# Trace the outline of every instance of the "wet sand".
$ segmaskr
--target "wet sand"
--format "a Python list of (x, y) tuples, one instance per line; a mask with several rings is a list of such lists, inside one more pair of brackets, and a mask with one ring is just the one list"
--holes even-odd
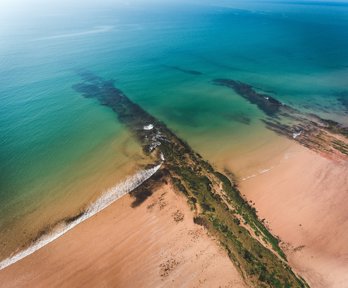
[[(255, 153), (252, 168), (245, 163), (238, 178), (245, 180), (240, 182), (241, 191), (247, 199), (253, 202), (260, 218), (265, 218), (267, 225), (275, 235), (279, 236), (290, 263), (301, 276), (305, 278), (312, 287), (326, 287), (343, 288), (348, 282), (348, 215), (347, 211), (348, 193), (348, 162), (337, 162), (323, 158), (319, 155), (288, 140), (281, 140), (280, 144), (273, 152), (272, 160), (269, 156), (272, 149), (266, 146)], [(270, 159), (264, 163), (261, 159)]]
[(218, 245), (216, 241), (210, 238), (202, 227), (194, 224), (192, 220), (193, 215), (188, 206), (184, 197), (174, 192), (169, 185), (164, 185), (137, 208), (131, 208), (132, 198), (128, 195), (122, 198), (101, 212), (35, 253), (16, 263), (0, 271), (0, 287), (237, 287), (245, 287), (243, 280), (225, 253)]

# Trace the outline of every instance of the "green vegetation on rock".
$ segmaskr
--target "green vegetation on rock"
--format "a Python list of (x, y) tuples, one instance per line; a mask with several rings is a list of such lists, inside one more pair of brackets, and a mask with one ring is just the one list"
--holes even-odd
[(80, 91), (85, 97), (96, 98), (99, 102), (115, 111), (119, 120), (131, 130), (142, 146), (145, 153), (163, 162), (161, 170), (155, 178), (143, 184), (145, 188), (139, 187), (134, 193), (139, 199), (143, 198), (139, 192), (143, 189), (147, 191), (161, 179), (172, 182), (175, 187), (185, 196), (195, 213), (194, 222), (205, 227), (211, 235), (215, 237), (227, 252), (229, 257), (243, 276), (247, 283), (256, 287), (308, 287), (304, 280), (297, 276), (288, 265), (285, 255), (279, 246), (279, 240), (273, 236), (258, 218), (255, 210), (242, 198), (238, 189), (226, 176), (217, 171), (197, 153), (193, 151), (189, 145), (179, 138), (163, 123), (156, 119), (130, 100), (122, 91), (114, 87), (112, 81), (106, 81), (85, 71), (81, 75), (85, 81), (75, 86), (76, 90)]

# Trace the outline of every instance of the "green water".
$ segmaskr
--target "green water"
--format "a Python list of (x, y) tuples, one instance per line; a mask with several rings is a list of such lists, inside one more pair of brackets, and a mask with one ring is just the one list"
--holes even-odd
[[(188, 4), (134, 4), (129, 6), (101, 3), (77, 7), (44, 6), (35, 12), (25, 13), (25, 7), (15, 9), (0, 19), (0, 83), (0, 186), (0, 258), (7, 256), (23, 244), (45, 226), (71, 214), (95, 199), (106, 189), (138, 169), (146, 162), (137, 145), (112, 113), (92, 100), (86, 100), (70, 87), (80, 81), (77, 69), (87, 69), (102, 77), (116, 80), (116, 84), (133, 100), (164, 122), (202, 154), (209, 157), (223, 148), (229, 148), (232, 156), (242, 149), (255, 149), (271, 135), (259, 120), (266, 117), (263, 113), (230, 90), (212, 84), (212, 79), (222, 77), (245, 81), (283, 101), (305, 111), (312, 112), (348, 124), (347, 109), (339, 99), (340, 95), (347, 97), (348, 61), (348, 5), (307, 5), (295, 3), (217, 2), (212, 3)], [(194, 70), (202, 73), (188, 73), (184, 70)]]

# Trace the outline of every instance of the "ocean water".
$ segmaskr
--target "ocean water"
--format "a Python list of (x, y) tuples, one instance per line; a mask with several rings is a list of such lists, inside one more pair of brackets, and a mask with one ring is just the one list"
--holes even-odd
[(198, 151), (214, 163), (217, 159), (214, 155), (228, 152), (230, 157), (253, 150), (271, 140), (274, 134), (266, 130), (260, 119), (266, 118), (262, 112), (227, 88), (213, 85), (212, 80), (216, 78), (230, 78), (246, 82), (282, 101), (304, 111), (313, 113), (347, 124), (348, 78), (348, 4), (328, 2), (238, 2), (222, 1), (191, 3), (145, 4), (141, 2), (131, 3), (92, 3), (85, 5), (44, 5), (33, 11), (28, 7), (17, 7), (3, 13), (0, 19), (0, 260), (28, 245), (38, 234), (60, 220), (75, 214), (97, 199), (106, 190), (142, 168), (148, 161), (137, 144), (111, 111), (91, 100), (84, 98), (71, 87), (80, 81), (78, 71), (85, 69), (107, 79), (114, 79), (117, 87), (121, 88), (131, 99), (164, 122)]

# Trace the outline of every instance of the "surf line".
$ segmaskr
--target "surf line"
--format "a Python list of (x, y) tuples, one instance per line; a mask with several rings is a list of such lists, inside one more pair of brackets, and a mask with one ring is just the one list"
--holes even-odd
[(0, 270), (1, 270), (32, 254), (38, 250), (42, 248), (51, 242), (57, 239), (76, 226), (96, 214), (110, 205), (117, 200), (130, 192), (139, 186), (157, 172), (161, 168), (162, 163), (158, 164), (158, 165), (148, 169), (140, 171), (133, 175), (129, 177), (123, 182), (109, 189), (96, 201), (90, 205), (80, 217), (66, 224), (61, 225), (57, 225), (58, 227), (52, 233), (41, 236), (34, 244), (14, 255), (7, 258), (0, 262)]

